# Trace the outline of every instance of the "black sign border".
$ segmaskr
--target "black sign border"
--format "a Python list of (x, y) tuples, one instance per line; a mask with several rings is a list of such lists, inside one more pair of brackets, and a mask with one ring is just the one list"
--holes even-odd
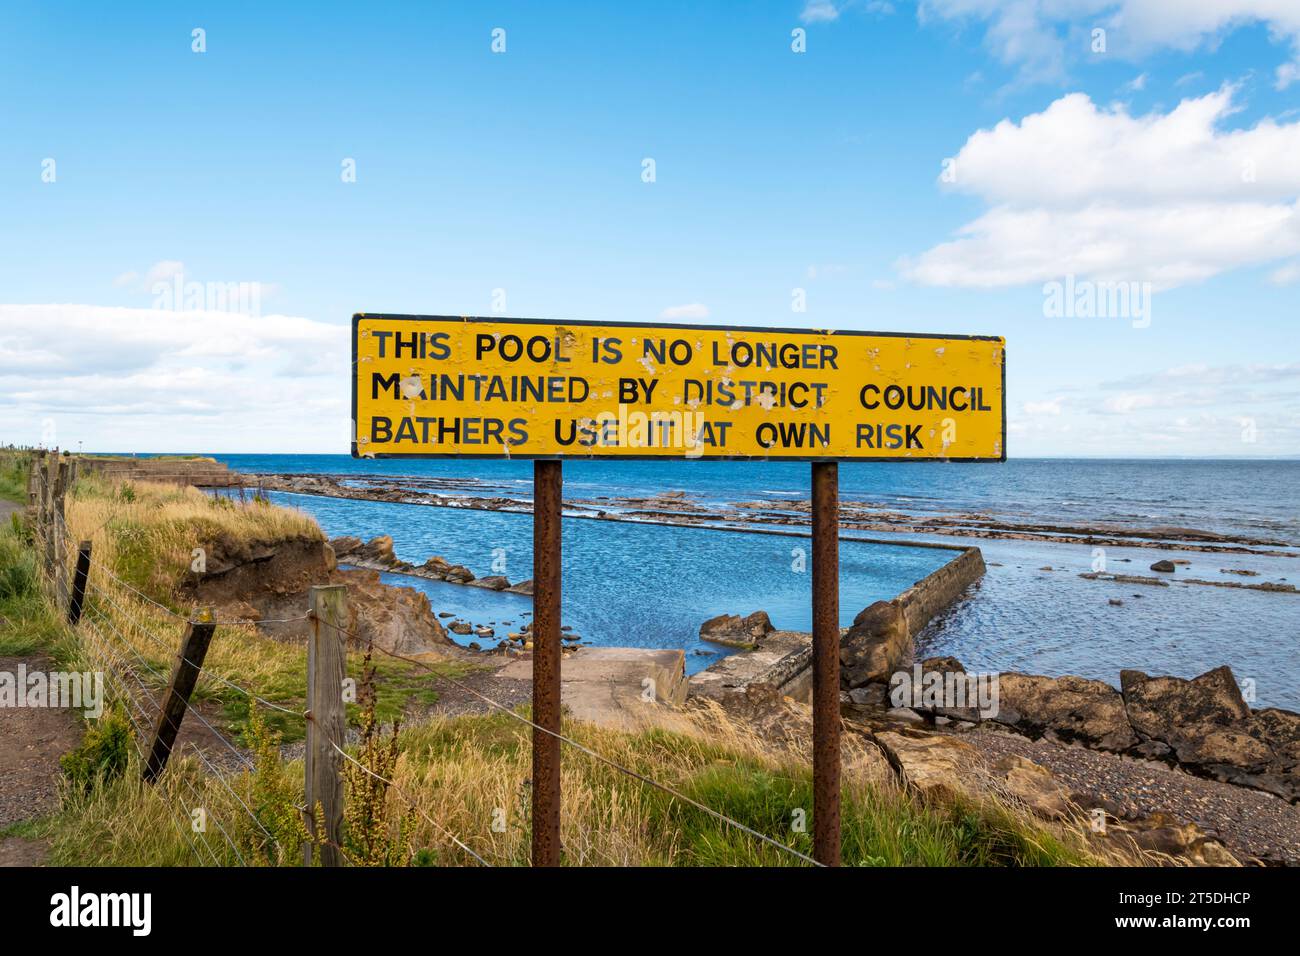
[[(395, 314), (389, 313), (355, 313), (352, 318), (351, 343), (351, 418), (353, 430), (350, 455), (355, 459), (448, 459), (602, 461), (634, 460), (676, 461), (833, 462), (921, 462), (994, 464), (1007, 461), (1006, 342), (1001, 336), (772, 327), (618, 321), (568, 320), (537, 318)], [(359, 323), (364, 319), (389, 321), (436, 322), (467, 324), (482, 323), (512, 323), (524, 325), (561, 325), (707, 331), (765, 332), (787, 334), (857, 336), (999, 342), (1002, 347), (1001, 375), (1002, 423), (1001, 457), (940, 457), (874, 456), (870, 457), (718, 455), (680, 456), (650, 455), (544, 454), (387, 452), (359, 454), (355, 431), (357, 419), (357, 352)]]

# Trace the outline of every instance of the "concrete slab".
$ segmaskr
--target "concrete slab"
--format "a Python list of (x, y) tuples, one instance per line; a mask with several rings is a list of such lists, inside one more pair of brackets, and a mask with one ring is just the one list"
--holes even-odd
[[(561, 667), (561, 702), (574, 718), (618, 729), (630, 730), (662, 724), (673, 708), (683, 703), (687, 692), (684, 650), (584, 647), (564, 658)], [(498, 677), (531, 680), (532, 662), (530, 652), (514, 660), (499, 671)]]
[(745, 687), (752, 682), (766, 682), (780, 688), (806, 667), (811, 654), (811, 634), (803, 632), (775, 631), (762, 637), (756, 650), (731, 654), (691, 677), (689, 681), (689, 693), (693, 696), (720, 697), (728, 693), (743, 692)]

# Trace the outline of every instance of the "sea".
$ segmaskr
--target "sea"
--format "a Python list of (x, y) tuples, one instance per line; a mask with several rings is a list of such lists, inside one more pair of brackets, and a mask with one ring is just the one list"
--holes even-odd
[[(846, 625), (871, 602), (892, 597), (951, 558), (952, 553), (911, 543), (978, 544), (989, 567), (984, 580), (918, 636), (918, 656), (953, 655), (970, 670), (1082, 675), (1118, 685), (1121, 668), (1189, 678), (1227, 663), (1254, 704), (1300, 710), (1300, 594), (1181, 584), (1179, 578), (1300, 584), (1300, 460), (1178, 460), (1012, 459), (1002, 463), (866, 462), (839, 465), (841, 497), (899, 515), (976, 515), (1010, 523), (1190, 528), (1240, 539), (1272, 540), (1268, 555), (1107, 546), (1107, 571), (1150, 576), (1149, 564), (1164, 557), (1183, 562), (1166, 587), (1087, 580), (1079, 575), (1094, 570), (1098, 555), (1090, 544), (882, 532), (845, 532), (841, 541), (840, 622)], [(716, 614), (765, 610), (780, 629), (809, 630), (811, 578), (806, 527), (784, 527), (776, 534), (582, 518), (575, 514), (563, 522), (563, 621), (585, 644), (683, 648), (692, 673), (731, 651), (699, 639), (699, 624)], [(391, 534), (398, 557), (419, 564), (435, 553), (479, 575), (502, 574), (515, 582), (531, 577), (531, 519), (529, 514), (343, 499), (272, 492), (273, 501), (313, 515), (329, 536)], [(811, 470), (805, 462), (570, 460), (564, 463), (565, 498), (644, 497), (676, 490), (702, 506), (747, 501), (788, 502), (807, 498)], [(531, 461), (369, 460), (340, 455), (214, 455), (235, 471), (445, 479), (439, 494), (530, 499)], [(434, 608), (495, 629), (499, 637), (530, 619), (531, 598), (389, 574), (385, 579), (427, 592)]]

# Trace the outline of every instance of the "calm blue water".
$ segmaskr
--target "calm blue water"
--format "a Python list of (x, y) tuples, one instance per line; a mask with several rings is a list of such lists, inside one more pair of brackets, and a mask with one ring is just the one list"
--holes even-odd
[[(1257, 685), (1257, 704), (1300, 709), (1300, 596), (1193, 586), (1149, 587), (1084, 581), (1077, 573), (1091, 570), (1092, 550), (1082, 545), (930, 537), (923, 540), (980, 545), (990, 571), (971, 598), (920, 636), (923, 654), (954, 654), (972, 668), (1079, 674), (1117, 683), (1121, 667), (1189, 677), (1224, 663)], [(1003, 464), (953, 465), (910, 463), (841, 464), (842, 498), (874, 502), (892, 510), (919, 513), (975, 512), (1029, 522), (1109, 521), (1134, 526), (1176, 525), (1245, 536), (1300, 542), (1300, 462), (1102, 461), (1013, 460)], [(727, 653), (697, 642), (699, 622), (717, 613), (766, 609), (780, 627), (808, 629), (809, 574), (792, 570), (792, 549), (807, 546), (807, 539), (570, 518), (565, 522), (564, 619), (588, 640), (601, 644), (684, 647), (693, 671), (717, 658), (695, 652)], [(494, 549), (504, 549), (507, 576), (514, 582), (531, 576), (530, 516), (523, 515), (276, 494), (275, 499), (313, 514), (330, 535), (393, 535), (398, 555), (417, 563), (436, 552), (481, 574), (493, 573)], [(639, 496), (681, 488), (704, 502), (807, 498), (808, 465), (793, 463), (571, 461), (564, 465), (568, 497)], [(531, 462), (367, 461), (341, 456), (217, 456), (237, 470), (475, 479), (467, 494), (531, 497)], [(894, 595), (946, 559), (943, 551), (846, 543), (842, 547), (841, 605), (845, 624), (870, 601)], [(1251, 581), (1300, 581), (1300, 558), (1110, 548), (1109, 570), (1142, 575), (1159, 556), (1189, 560), (1177, 575), (1234, 580), (1222, 568), (1258, 570)], [(428, 592), (434, 606), (482, 624), (497, 620), (499, 634), (528, 618), (529, 599), (396, 576), (392, 583), (415, 584)]]
[[(592, 643), (614, 646), (676, 647), (687, 649), (689, 670), (700, 670), (727, 649), (698, 641), (699, 624), (716, 614), (766, 610), (778, 628), (809, 630), (811, 585), (807, 559), (808, 538), (569, 518), (563, 524), (562, 621)], [(330, 536), (350, 534), (364, 538), (392, 534), (396, 555), (415, 564), (436, 553), (468, 567), (479, 577), (499, 572), (516, 582), (532, 577), (532, 515), (348, 500), (271, 492), (273, 502), (310, 512)], [(867, 604), (893, 596), (951, 559), (952, 551), (882, 546), (846, 542), (841, 549), (841, 607), (844, 626)], [(393, 574), (390, 583), (414, 586), (428, 593), (436, 611), (451, 611), (476, 623), (526, 620), (532, 599)]]
[[(1014, 459), (1004, 463), (948, 464), (929, 462), (841, 463), (841, 495), (845, 500), (872, 501), (897, 511), (938, 513), (979, 511), (1024, 520), (1059, 521), (1113, 521), (1127, 524), (1188, 526), (1216, 532), (1281, 538), (1300, 544), (1300, 461), (1127, 461)], [(566, 495), (573, 497), (634, 496), (680, 488), (699, 495), (702, 502), (807, 498), (809, 465), (795, 462), (659, 461), (575, 461), (564, 464)], [(481, 482), (474, 494), (531, 495), (531, 461), (385, 460), (353, 459), (346, 455), (220, 455), (233, 470), (458, 478)]]

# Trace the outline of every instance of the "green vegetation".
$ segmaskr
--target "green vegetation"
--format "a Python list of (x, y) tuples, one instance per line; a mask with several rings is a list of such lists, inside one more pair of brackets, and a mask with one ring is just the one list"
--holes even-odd
[(0, 499), (25, 504), (26, 500), (30, 456), (25, 452), (0, 452)]
[(132, 748), (131, 734), (133, 728), (118, 709), (105, 712), (98, 720), (88, 724), (83, 742), (78, 748), (64, 755), (59, 762), (73, 789), (90, 794), (98, 787), (121, 776), (127, 769)]

